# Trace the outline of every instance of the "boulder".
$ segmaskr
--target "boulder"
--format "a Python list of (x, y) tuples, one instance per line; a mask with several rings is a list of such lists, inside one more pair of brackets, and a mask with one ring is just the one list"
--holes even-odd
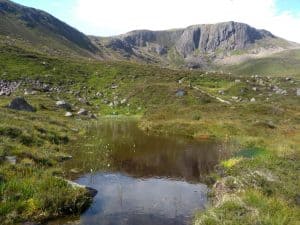
[(300, 96), (300, 88), (297, 88), (296, 93), (297, 96)]
[(57, 107), (62, 108), (66, 110), (71, 110), (71, 108), (72, 108), (70, 104), (63, 100), (59, 100), (61, 101), (57, 101), (56, 104)]
[(35, 112), (37, 110), (32, 106), (22, 97), (18, 97), (14, 99), (13, 99), (9, 105), (8, 104), (8, 108), (15, 110), (31, 112)]
[(65, 115), (65, 117), (72, 117), (74, 115), (70, 112), (66, 112)]
[(65, 181), (75, 189), (80, 188), (87, 190), (88, 194), (92, 197), (95, 197), (96, 196), (98, 192), (97, 190), (90, 187), (89, 187), (82, 185), (79, 184), (69, 180), (67, 180)]
[(79, 115), (88, 115), (88, 111), (86, 109), (82, 108), (76, 113)]

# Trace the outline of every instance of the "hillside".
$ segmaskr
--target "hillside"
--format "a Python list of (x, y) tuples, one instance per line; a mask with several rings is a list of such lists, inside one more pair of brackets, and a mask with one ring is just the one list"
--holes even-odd
[[(112, 37), (104, 37), (88, 36), (75, 29), (45, 12), (33, 8), (25, 7), (8, 0), (0, 0), (0, 42), (4, 45), (21, 48), (41, 54), (57, 56), (92, 58), (100, 60), (121, 61), (128, 61), (151, 64), (171, 68), (189, 68), (214, 71), (224, 71), (228, 72), (254, 74), (260, 73), (264, 74), (273, 72), (277, 75), (284, 75), (281, 73), (287, 73), (292, 75), (298, 71), (299, 59), (296, 54), (287, 52), (297, 52), (298, 44), (280, 38), (265, 30), (258, 30), (244, 23), (232, 22), (226, 22), (215, 24), (192, 25), (186, 28), (161, 31), (138, 30)], [(284, 66), (280, 66), (283, 58), (284, 58)], [(279, 68), (274, 70), (269, 68)]]
[(0, 31), (1, 39), (8, 44), (13, 44), (17, 42), (24, 46), (26, 46), (48, 54), (61, 55), (91, 56), (100, 51), (93, 45), (87, 36), (75, 29), (47, 13), (43, 11), (23, 6), (8, 0), (0, 0)]

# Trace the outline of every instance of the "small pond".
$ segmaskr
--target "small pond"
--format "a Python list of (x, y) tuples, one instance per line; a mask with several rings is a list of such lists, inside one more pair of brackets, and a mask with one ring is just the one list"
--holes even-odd
[(130, 119), (123, 120), (119, 119), (106, 119), (102, 121), (90, 124), (85, 138), (76, 142), (72, 147), (73, 159), (65, 163), (64, 167), (70, 178), (76, 182), (96, 189), (98, 192), (90, 208), (78, 218), (65, 218), (47, 223), (51, 225), (76, 224), (81, 225), (183, 225), (191, 224), (195, 211), (204, 209), (207, 204), (207, 186), (201, 182), (206, 174), (211, 171), (218, 162), (228, 154), (227, 145), (213, 140), (198, 141), (176, 136), (161, 136), (149, 135), (138, 128), (136, 120)]

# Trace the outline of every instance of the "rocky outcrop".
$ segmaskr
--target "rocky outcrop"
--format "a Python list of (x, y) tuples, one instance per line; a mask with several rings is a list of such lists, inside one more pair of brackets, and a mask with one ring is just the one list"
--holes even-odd
[(246, 48), (257, 41), (267, 37), (276, 38), (271, 33), (263, 30), (258, 30), (246, 24), (233, 22), (227, 22), (225, 23), (214, 24), (204, 25), (198, 25), (189, 27), (185, 29), (181, 37), (176, 43), (176, 48), (179, 53), (185, 57), (197, 50), (205, 53), (210, 52), (214, 52), (218, 49), (222, 49), (223, 51), (230, 50), (241, 50)]
[(8, 81), (0, 80), (0, 96), (8, 96), (12, 94), (10, 93), (12, 93), (20, 86), (20, 82), (12, 81), (13, 82)]

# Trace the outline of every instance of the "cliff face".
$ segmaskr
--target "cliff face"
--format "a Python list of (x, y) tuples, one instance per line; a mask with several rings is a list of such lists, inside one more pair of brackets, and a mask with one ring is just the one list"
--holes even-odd
[(176, 48), (180, 54), (185, 57), (197, 50), (205, 53), (209, 52), (213, 52), (219, 49), (225, 50), (241, 50), (245, 49), (250, 45), (257, 41), (268, 37), (275, 38), (270, 32), (255, 29), (245, 24), (233, 22), (228, 22), (226, 23), (222, 23), (211, 25), (198, 25), (189, 27), (184, 30), (180, 38), (176, 42)]
[(192, 53), (196, 50), (200, 50), (202, 52), (213, 52), (220, 48), (224, 50), (238, 50), (247, 48), (251, 44), (255, 43), (255, 41), (269, 37), (272, 38), (276, 38), (271, 33), (263, 30), (258, 30), (246, 24), (234, 22), (225, 22), (225, 23), (202, 25), (196, 25), (185, 28), (187, 29), (182, 29), (166, 31), (151, 31), (147, 30), (133, 31), (126, 34), (114, 37), (111, 38), (111, 43), (116, 42), (116, 40), (121, 40), (133, 48), (138, 47), (144, 47), (149, 43), (154, 43), (159, 45), (162, 47), (170, 47), (174, 46), (179, 53), (185, 57)]
[[(259, 42), (267, 45), (265, 46), (259, 46), (267, 49), (272, 48), (283, 47), (274, 45), (274, 42), (279, 39), (269, 32), (264, 30), (258, 30), (246, 24), (234, 22), (223, 22), (225, 23), (212, 24), (196, 25), (181, 29), (161, 31), (140, 30), (134, 31), (121, 35), (109, 38), (107, 43), (104, 46), (127, 55), (127, 57), (131, 55), (137, 58), (145, 58), (145, 52), (148, 57), (150, 55), (158, 60), (170, 60), (170, 54), (175, 54), (187, 63), (201, 64), (208, 63), (203, 60), (210, 58), (209, 60), (217, 58), (220, 55), (224, 56), (234, 51), (241, 51), (248, 50), (254, 47), (255, 44)], [(165, 55), (165, 59), (161, 58)], [(286, 40), (286, 45), (289, 45)]]

